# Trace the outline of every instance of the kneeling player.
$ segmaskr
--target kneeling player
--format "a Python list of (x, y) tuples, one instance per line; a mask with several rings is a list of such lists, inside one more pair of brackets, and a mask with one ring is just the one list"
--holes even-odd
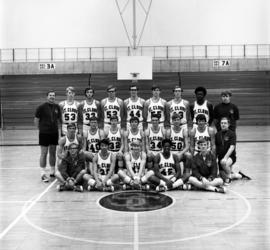
[(118, 175), (114, 175), (115, 165), (115, 154), (114, 154), (108, 150), (109, 144), (109, 140), (107, 139), (102, 139), (100, 142), (100, 151), (94, 156), (93, 161), (93, 179), (89, 174), (88, 185), (88, 190), (95, 188), (101, 191), (114, 191), (114, 187), (113, 184), (119, 180)]
[(226, 192), (226, 188), (220, 186), (223, 185), (223, 180), (219, 177), (217, 173), (218, 171), (217, 163), (215, 155), (210, 151), (207, 150), (207, 143), (206, 139), (203, 138), (198, 141), (198, 144), (200, 148), (200, 152), (194, 156), (192, 164), (192, 175), (189, 179), (189, 183), (198, 188), (206, 190), (215, 192), (224, 193)]
[(170, 151), (172, 143), (170, 139), (165, 139), (162, 141), (162, 145), (163, 151), (155, 156), (154, 163), (154, 171), (155, 175), (151, 176), (149, 179), (150, 182), (157, 186), (156, 189), (158, 191), (164, 191), (178, 188), (184, 184), (182, 179), (180, 179), (181, 175), (181, 171), (179, 161), (177, 156), (171, 153), (171, 151)]
[(72, 190), (81, 192), (83, 191), (82, 182), (83, 175), (85, 174), (85, 160), (83, 152), (79, 152), (79, 146), (75, 143), (71, 143), (68, 148), (67, 156), (63, 158), (55, 175), (58, 180), (60, 184), (56, 187), (59, 191), (68, 190)]

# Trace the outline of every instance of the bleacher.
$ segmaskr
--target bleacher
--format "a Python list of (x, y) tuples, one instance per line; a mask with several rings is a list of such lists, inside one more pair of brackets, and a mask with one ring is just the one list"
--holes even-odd
[[(233, 92), (232, 102), (238, 106), (240, 111), (240, 118), (239, 125), (269, 125), (270, 117), (270, 76), (268, 72), (262, 71), (256, 72), (191, 72), (181, 73), (181, 85), (184, 90), (183, 94), (183, 98), (193, 102), (195, 98), (194, 89), (198, 86), (204, 86), (208, 89), (207, 99), (215, 105), (220, 102), (220, 92), (224, 89), (229, 89)], [(89, 84), (89, 74), (73, 74), (55, 75), (10, 75), (2, 76), (0, 84), (2, 109), (3, 129), (33, 129), (33, 120), (36, 107), (46, 100), (46, 92), (50, 89), (56, 90), (56, 98), (58, 102), (65, 99), (65, 88), (73, 85), (76, 89), (76, 100), (84, 100), (84, 90)], [(154, 73), (152, 81), (143, 80), (138, 83), (140, 96), (146, 99), (151, 96), (151, 87), (154, 82), (162, 88), (161, 96), (167, 100), (173, 99), (172, 88), (179, 83), (178, 73), (169, 73)], [(131, 81), (118, 81), (116, 74), (92, 74), (90, 81), (95, 90), (95, 98), (99, 100), (107, 96), (106, 89), (107, 85), (114, 84), (117, 86), (117, 96), (123, 99), (127, 98), (129, 94), (128, 88)]]

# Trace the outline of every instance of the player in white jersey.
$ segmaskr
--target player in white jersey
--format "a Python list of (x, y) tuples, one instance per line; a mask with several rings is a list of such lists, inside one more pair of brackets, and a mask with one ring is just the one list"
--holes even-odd
[(67, 132), (67, 125), (71, 123), (75, 123), (78, 130), (78, 113), (79, 101), (78, 103), (75, 99), (74, 101), (75, 94), (75, 90), (74, 87), (67, 87), (66, 89), (66, 93), (67, 99), (59, 103), (60, 108), (61, 106), (62, 120), (62, 135), (65, 135)]
[(173, 89), (174, 95), (174, 99), (173, 99), (167, 103), (166, 107), (167, 111), (167, 113), (169, 116), (169, 121), (171, 126), (173, 125), (172, 118), (173, 115), (176, 114), (180, 115), (181, 122), (181, 126), (183, 126), (186, 128), (188, 128), (188, 124), (190, 124), (191, 116), (190, 118), (190, 113), (189, 102), (186, 100), (182, 99), (182, 90), (180, 86), (175, 86), (174, 91)]
[(214, 155), (216, 151), (215, 140), (215, 133), (214, 129), (208, 126), (207, 127), (206, 119), (205, 115), (201, 114), (199, 114), (196, 118), (197, 126), (192, 129), (190, 133), (190, 151), (193, 156), (199, 152), (200, 150), (200, 148), (198, 142), (201, 138), (205, 138), (205, 139), (207, 142), (208, 147), (207, 149), (212, 152)]
[(171, 140), (169, 139), (164, 139), (162, 142), (163, 151), (161, 152), (157, 155), (156, 156), (154, 160), (154, 175), (152, 175), (149, 179), (149, 181), (155, 185), (156, 185), (156, 190), (159, 191), (165, 191), (169, 189), (175, 189), (181, 186), (184, 184), (182, 179), (181, 178), (181, 172), (180, 165), (178, 159), (178, 157), (174, 154), (172, 154), (170, 150), (171, 146)]
[(71, 143), (78, 145), (80, 153), (82, 151), (83, 147), (83, 139), (80, 135), (76, 133), (76, 125), (73, 123), (67, 125), (67, 134), (63, 136), (59, 139), (57, 151), (57, 165), (58, 167), (61, 163), (62, 159), (63, 159), (67, 156), (68, 150), (68, 148)]
[(110, 123), (110, 119), (112, 116), (116, 116), (119, 118), (118, 122), (119, 122), (118, 126), (120, 129), (121, 125), (121, 117), (123, 117), (123, 102), (120, 98), (116, 97), (116, 87), (112, 86), (114, 85), (109, 85), (107, 88), (108, 98), (104, 98), (101, 102), (101, 110), (103, 118), (104, 124), (104, 130), (108, 128), (110, 128), (111, 124)]
[(109, 144), (109, 140), (107, 139), (102, 139), (100, 142), (100, 151), (94, 156), (93, 161), (93, 178), (89, 178), (87, 183), (89, 191), (93, 189), (97, 189), (101, 191), (114, 191), (114, 187), (113, 185), (117, 182), (119, 178), (118, 175), (114, 175), (115, 167), (115, 154), (114, 154), (108, 150)]
[(150, 176), (154, 174), (155, 173), (149, 173), (145, 171), (146, 160), (146, 156), (145, 152), (142, 151), (142, 145), (141, 141), (137, 140), (135, 140), (131, 142), (131, 147), (132, 147), (131, 151), (127, 152), (125, 155), (125, 161), (126, 169), (120, 169), (118, 172), (119, 177), (123, 180), (124, 183), (130, 185), (132, 188), (137, 189), (149, 189), (149, 185), (147, 186), (141, 186), (146, 184)]
[[(80, 131), (83, 133), (87, 132), (89, 129), (90, 123), (90, 119), (91, 117), (95, 117), (97, 118), (97, 122), (100, 117), (100, 102), (94, 99), (94, 89), (91, 87), (87, 87), (84, 92), (85, 96), (86, 97), (84, 101), (81, 102), (78, 110), (79, 114), (80, 127)], [(82, 129), (81, 127), (82, 124)]]
[(143, 111), (145, 100), (142, 98), (138, 97), (137, 93), (138, 89), (139, 88), (135, 85), (131, 85), (129, 88), (130, 92), (130, 98), (125, 99), (124, 102), (124, 109), (126, 116), (126, 129), (128, 130), (130, 127), (130, 119), (133, 117), (137, 117), (139, 120), (139, 129), (143, 129)]
[(152, 169), (153, 166), (154, 156), (161, 152), (162, 148), (162, 141), (165, 137), (166, 133), (165, 134), (165, 129), (159, 125), (159, 118), (157, 115), (153, 115), (151, 119), (152, 119), (152, 126), (151, 126), (145, 130), (145, 144), (147, 155), (147, 166), (148, 170)]
[(118, 168), (123, 168), (123, 162), (124, 142), (124, 131), (118, 127), (118, 117), (116, 116), (112, 116), (110, 119), (111, 127), (109, 128), (107, 127), (104, 131), (104, 137), (108, 139), (109, 139), (109, 150), (113, 152), (116, 156), (116, 173), (118, 172)]
[(125, 152), (129, 152), (131, 149), (131, 143), (136, 140), (140, 141), (142, 145), (142, 151), (145, 152), (145, 147), (144, 132), (138, 127), (139, 125), (139, 121), (138, 117), (132, 117), (130, 120), (130, 124), (131, 128), (126, 130), (124, 133), (125, 151)]
[(196, 118), (198, 114), (201, 114), (205, 115), (207, 124), (210, 126), (212, 124), (213, 118), (213, 105), (207, 100), (205, 100), (205, 98), (207, 94), (207, 90), (203, 87), (198, 87), (195, 89), (196, 101), (192, 104), (190, 106), (191, 119), (193, 120), (193, 124), (196, 128)]
[(166, 101), (160, 97), (160, 89), (158, 86), (154, 85), (153, 87), (152, 85), (152, 98), (150, 98), (145, 102), (144, 109), (144, 116), (146, 120), (147, 124), (147, 128), (151, 126), (151, 119), (153, 115), (155, 115), (159, 117), (159, 121), (160, 125), (164, 127), (164, 123), (167, 118), (166, 109), (165, 110), (166, 102)]

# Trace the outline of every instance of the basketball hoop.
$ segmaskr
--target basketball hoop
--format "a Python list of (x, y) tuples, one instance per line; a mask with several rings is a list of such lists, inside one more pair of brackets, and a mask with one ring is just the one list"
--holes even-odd
[(132, 78), (132, 83), (134, 83), (138, 82), (138, 77), (140, 73), (136, 72), (134, 72), (130, 73), (130, 74)]

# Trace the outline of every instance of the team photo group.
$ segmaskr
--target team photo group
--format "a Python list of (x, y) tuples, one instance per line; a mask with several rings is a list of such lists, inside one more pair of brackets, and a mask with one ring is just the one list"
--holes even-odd
[[(189, 101), (182, 98), (182, 88), (176, 85), (172, 90), (172, 99), (167, 101), (160, 96), (161, 90), (159, 86), (153, 85), (151, 89), (152, 95), (147, 101), (138, 96), (138, 84), (132, 83), (129, 87), (129, 97), (124, 100), (117, 97), (116, 86), (110, 85), (106, 89), (108, 97), (99, 101), (94, 98), (94, 88), (88, 87), (84, 90), (85, 100), (81, 101), (76, 100), (74, 87), (67, 87), (66, 92), (66, 100), (56, 103), (56, 95), (54, 90), (49, 90), (46, 97), (46, 101), (36, 109), (34, 121), (39, 131), (41, 181), (48, 182), (56, 177), (58, 181), (57, 191), (72, 190), (80, 192), (96, 190), (103, 191), (128, 190), (128, 189), (157, 191), (178, 190), (205, 190), (222, 193), (226, 193), (226, 188), (233, 179), (252, 179), (241, 171), (234, 171), (233, 166), (236, 161), (236, 123), (239, 118), (239, 110), (231, 101), (232, 92), (225, 90), (220, 93), (220, 103), (214, 105), (206, 99), (207, 91), (204, 87), (197, 87), (194, 91), (196, 100)], [(49, 163), (50, 173), (46, 172), (47, 158)]]

